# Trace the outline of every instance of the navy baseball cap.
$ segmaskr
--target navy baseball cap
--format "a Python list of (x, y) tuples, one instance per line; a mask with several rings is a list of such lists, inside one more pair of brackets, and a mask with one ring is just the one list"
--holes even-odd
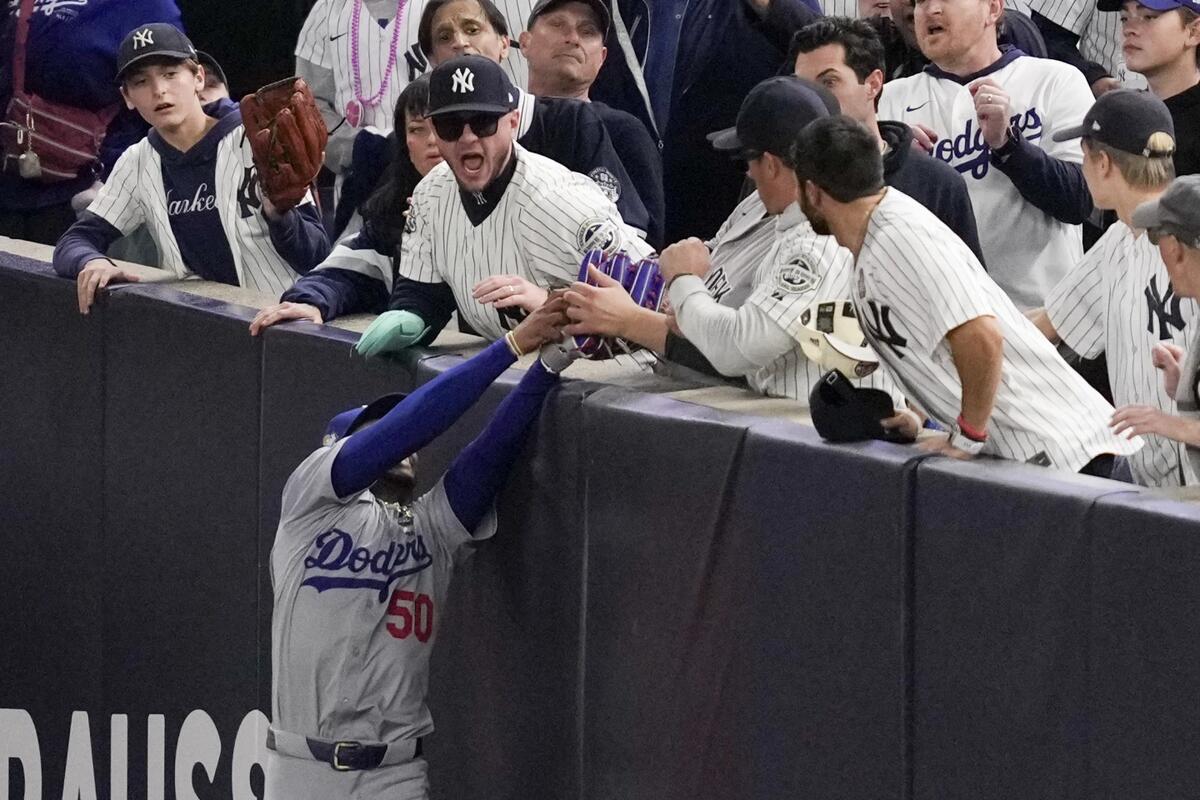
[(1200, 175), (1190, 175), (1176, 178), (1158, 199), (1139, 205), (1133, 216), (1134, 226), (1148, 231), (1154, 236), (1165, 234), (1174, 236), (1187, 246), (1200, 249)]
[(503, 115), (517, 108), (517, 92), (499, 64), (483, 56), (471, 54), (454, 57), (437, 66), (430, 75), (429, 101), (429, 117), (456, 112), (477, 112)]
[(1093, 139), (1123, 152), (1146, 157), (1168, 157), (1175, 152), (1175, 131), (1172, 116), (1164, 103), (1150, 92), (1122, 89), (1108, 92), (1101, 96), (1086, 113), (1082, 124), (1056, 133), (1052, 138), (1056, 143), (1083, 137)]
[(879, 423), (895, 414), (893, 400), (886, 392), (876, 389), (856, 387), (843, 373), (835, 369), (826, 372), (813, 388), (809, 397), (810, 413), (814, 427), (822, 438), (832, 442), (851, 442), (871, 439), (902, 440), (896, 435), (889, 432)]
[[(1165, 12), (1180, 8), (1187, 9), (1200, 14), (1200, 0), (1137, 0), (1138, 4), (1146, 8), (1156, 11)], [(1097, 5), (1098, 10), (1108, 12), (1120, 11), (1123, 7), (1126, 0), (1098, 0)]]
[(197, 51), (196, 56), (199, 63), (204, 66), (207, 73), (213, 76), (222, 84), (228, 87), (228, 83), (225, 73), (219, 64), (213, 56), (203, 51)]
[(596, 16), (598, 25), (602, 35), (606, 33), (610, 24), (610, 17), (608, 9), (602, 0), (540, 0), (533, 7), (527, 20), (526, 29), (532, 29), (536, 17), (568, 2), (579, 2), (591, 9)]
[(381, 396), (369, 404), (353, 408), (338, 414), (329, 421), (323, 435), (322, 444), (328, 446), (351, 434), (367, 423), (382, 418), (405, 398), (405, 394), (396, 393)]
[(740, 156), (748, 152), (759, 153), (769, 152), (777, 156), (786, 157), (800, 131), (814, 120), (840, 113), (840, 107), (835, 97), (823, 87), (792, 75), (770, 77), (754, 87), (743, 102), (739, 111), (735, 127), (708, 134), (708, 139), (715, 149)]
[(160, 57), (180, 59), (198, 59), (197, 51), (184, 33), (169, 23), (154, 23), (137, 28), (130, 32), (121, 43), (118, 50), (117, 65), (117, 79), (122, 79), (129, 70), (140, 62), (153, 57)]

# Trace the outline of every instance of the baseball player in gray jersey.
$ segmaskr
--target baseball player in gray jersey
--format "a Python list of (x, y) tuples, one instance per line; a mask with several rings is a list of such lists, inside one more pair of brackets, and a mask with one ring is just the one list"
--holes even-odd
[(444, 162), (433, 168), (414, 192), (389, 310), (378, 318), (364, 334), (356, 348), (364, 355), (396, 350), (435, 338), (457, 306), (461, 321), (479, 335), (493, 340), (504, 335), (522, 316), (543, 304), (551, 287), (568, 285), (576, 278), (582, 257), (591, 249), (623, 250), (636, 260), (648, 255), (652, 249), (624, 224), (614, 204), (587, 178), (526, 150), (513, 141), (518, 122), (515, 90), (498, 64), (483, 56), (465, 55), (440, 63), (430, 77), (430, 113)]
[[(1066, 137), (1083, 136), (1084, 174), (1097, 208), (1116, 211), (1119, 219), (1048, 295), (1044, 311), (1030, 315), (1052, 342), (1060, 339), (1085, 359), (1107, 354), (1108, 375), (1115, 405), (1149, 405), (1169, 414), (1175, 410), (1172, 396), (1163, 389), (1150, 357), (1158, 344), (1184, 345), (1200, 309), (1193, 300), (1178, 297), (1157, 248), (1131, 224), (1137, 206), (1162, 194), (1173, 177), (1174, 130), (1168, 108), (1150, 93), (1118, 89), (1100, 97), (1079, 128), (1061, 133)], [(1177, 444), (1159, 436), (1148, 435), (1145, 446), (1129, 459), (1133, 481), (1146, 486), (1180, 486), (1184, 482)]]
[(1112, 407), (1060, 358), (1054, 348), (991, 279), (961, 240), (919, 203), (883, 183), (881, 154), (872, 135), (848, 117), (832, 117), (815, 121), (800, 134), (793, 153), (803, 209), (818, 233), (830, 233), (854, 255), (852, 299), (869, 342), (914, 405), (952, 431), (944, 449), (960, 458), (981, 453), (1067, 470), (1107, 475), (1115, 456), (1135, 453), (1143, 444), (1109, 432)]
[(275, 599), (272, 624), (273, 720), (267, 737), (266, 796), (272, 800), (326, 800), (352, 797), (421, 800), (429, 796), (420, 738), (434, 730), (426, 699), (430, 659), (456, 556), (468, 542), (490, 538), (497, 528), (493, 504), (560, 369), (570, 363), (552, 348), (532, 366), (483, 432), (456, 458), (434, 489), (413, 500), (415, 453), (455, 422), (519, 355), (560, 339), (565, 303), (557, 298), (531, 314), (505, 338), (405, 397), (390, 395), (332, 418), (322, 446), (297, 467), (284, 487), (280, 522), (269, 562)]
[[(1186, 351), (1181, 347), (1166, 343), (1156, 346), (1153, 355), (1154, 366), (1161, 370), (1165, 391), (1177, 401), (1178, 414), (1172, 415), (1152, 405), (1129, 405), (1119, 408), (1113, 417), (1114, 430), (1142, 435), (1151, 434), (1168, 438), (1185, 445), (1184, 469), (1187, 484), (1195, 484), (1200, 478), (1200, 341), (1194, 333)], [(1138, 207), (1133, 216), (1133, 224), (1148, 231), (1149, 237), (1156, 242), (1174, 287), (1180, 296), (1193, 299), (1200, 298), (1200, 176), (1185, 176), (1175, 180), (1163, 195)]]

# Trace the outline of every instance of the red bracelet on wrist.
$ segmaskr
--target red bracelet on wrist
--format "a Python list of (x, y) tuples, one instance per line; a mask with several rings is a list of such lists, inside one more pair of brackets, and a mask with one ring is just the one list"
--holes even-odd
[(962, 434), (973, 441), (984, 442), (988, 441), (988, 434), (986, 430), (980, 430), (975, 428), (965, 421), (961, 413), (956, 420), (958, 427)]

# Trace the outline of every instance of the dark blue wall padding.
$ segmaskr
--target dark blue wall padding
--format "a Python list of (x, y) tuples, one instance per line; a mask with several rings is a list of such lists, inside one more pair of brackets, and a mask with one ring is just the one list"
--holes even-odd
[(1200, 725), (1196, 724), (1200, 701), (1200, 541), (1197, 506), (1143, 495), (1125, 494), (1102, 498), (1088, 522), (1092, 540), (1090, 651), (1092, 675), (1089, 709), (1092, 723), (1090, 797), (1200, 797)]
[(957, 797), (1009, 799), (1019, 797), (1087, 798), (1087, 692), (1090, 559), (1089, 515), (1096, 499), (1121, 487), (1110, 482), (1000, 461), (958, 462), (941, 459), (925, 461), (918, 468), (913, 550), (914, 686), (914, 799), (927, 800)]

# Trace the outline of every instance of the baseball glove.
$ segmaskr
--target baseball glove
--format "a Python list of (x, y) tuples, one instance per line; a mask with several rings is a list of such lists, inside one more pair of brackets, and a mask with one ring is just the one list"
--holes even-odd
[(328, 132), (308, 86), (301, 78), (293, 77), (270, 84), (243, 98), (240, 104), (242, 119), (249, 140), (263, 193), (277, 210), (285, 211), (297, 205), (305, 196), (322, 165)]
[[(650, 257), (634, 263), (623, 250), (610, 256), (598, 249), (588, 251), (581, 263), (579, 277), (580, 282), (596, 284), (589, 278), (588, 268), (593, 266), (622, 285), (638, 305), (654, 311), (659, 310), (663, 296), (663, 282), (657, 258)], [(575, 344), (583, 357), (593, 360), (603, 360), (638, 348), (619, 338), (590, 335), (575, 337)]]

